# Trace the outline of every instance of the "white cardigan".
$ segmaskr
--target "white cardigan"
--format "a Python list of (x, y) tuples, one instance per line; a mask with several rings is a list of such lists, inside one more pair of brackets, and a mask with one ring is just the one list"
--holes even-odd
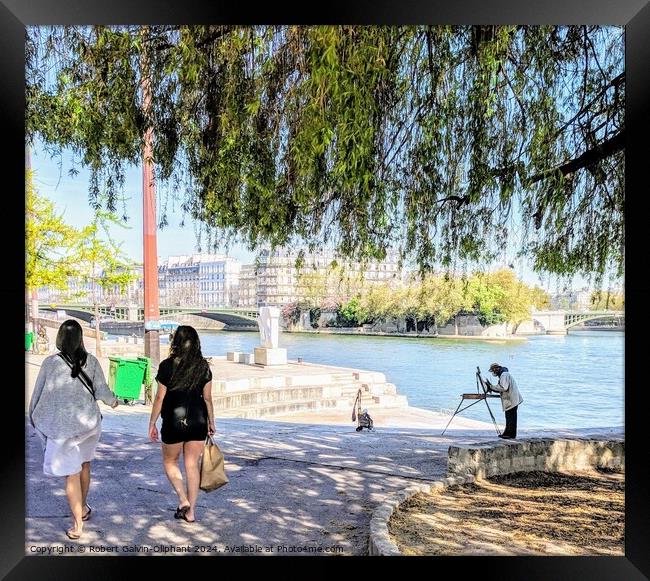
[[(68, 438), (86, 433), (96, 428), (101, 419), (101, 415), (98, 404), (79, 377), (71, 378), (71, 369), (61, 357), (56, 354), (44, 359), (36, 381), (29, 408), (29, 418), (32, 426), (47, 437), (55, 439)], [(113, 405), (117, 398), (107, 385), (102, 369), (96, 357), (89, 353), (83, 370), (92, 381), (97, 400), (101, 400), (108, 405)]]

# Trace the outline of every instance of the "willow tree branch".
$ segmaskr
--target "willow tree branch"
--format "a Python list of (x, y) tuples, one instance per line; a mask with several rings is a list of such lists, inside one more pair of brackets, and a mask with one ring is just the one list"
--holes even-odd
[(617, 153), (625, 149), (625, 129), (622, 129), (618, 134), (588, 150), (579, 156), (560, 165), (537, 174), (525, 180), (526, 185), (531, 185), (558, 173), (564, 176), (574, 173), (580, 169), (589, 167), (600, 161)]

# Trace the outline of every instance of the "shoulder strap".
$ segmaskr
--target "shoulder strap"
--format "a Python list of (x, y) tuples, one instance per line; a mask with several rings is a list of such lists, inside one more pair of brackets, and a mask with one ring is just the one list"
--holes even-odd
[[(78, 378), (84, 386), (89, 392), (92, 395), (93, 399), (96, 399), (94, 386), (91, 380), (83, 370), (80, 371)], [(73, 369), (73, 365), (69, 360), (61, 351), (58, 355), (62, 358), (71, 369)]]

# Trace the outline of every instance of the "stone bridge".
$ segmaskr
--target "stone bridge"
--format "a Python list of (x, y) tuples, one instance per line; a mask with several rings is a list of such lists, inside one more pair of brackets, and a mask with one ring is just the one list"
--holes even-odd
[[(222, 323), (231, 328), (257, 328), (257, 321), (258, 311), (254, 309), (230, 309), (226, 308), (208, 309), (197, 307), (159, 307), (160, 319), (172, 319), (176, 316), (187, 314), (214, 320)], [(144, 308), (132, 306), (117, 306), (112, 310), (109, 305), (102, 305), (98, 308), (100, 315), (109, 315), (120, 321), (144, 322)], [(58, 305), (44, 304), (39, 305), (39, 309), (52, 311), (63, 310), (68, 314), (88, 322), (94, 317), (95, 311), (93, 305), (69, 304)]]
[(534, 311), (531, 315), (532, 320), (540, 324), (547, 334), (566, 334), (570, 328), (574, 327), (588, 321), (601, 319), (624, 318), (624, 311), (568, 311), (558, 310), (556, 311)]

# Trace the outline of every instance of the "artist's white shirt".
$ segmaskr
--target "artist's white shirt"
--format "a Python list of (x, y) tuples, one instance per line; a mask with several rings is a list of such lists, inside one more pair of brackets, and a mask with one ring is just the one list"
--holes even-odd
[(496, 385), (492, 385), (492, 389), (500, 393), (503, 411), (506, 411), (521, 404), (523, 400), (513, 376), (509, 372), (505, 371), (500, 376)]

